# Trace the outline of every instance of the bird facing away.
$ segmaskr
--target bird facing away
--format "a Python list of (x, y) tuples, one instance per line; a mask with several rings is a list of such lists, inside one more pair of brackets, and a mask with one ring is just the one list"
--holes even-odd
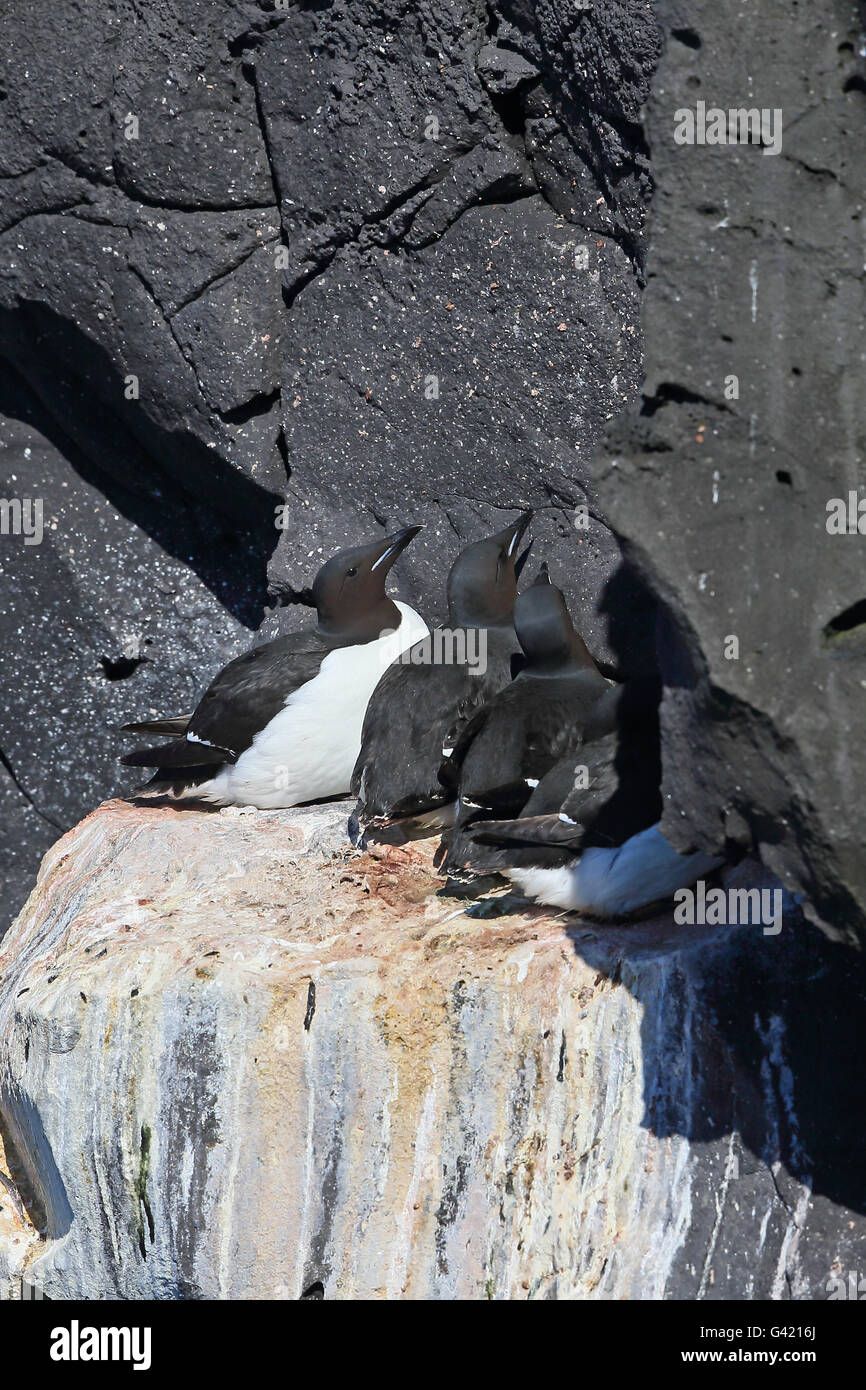
[(347, 792), (360, 746), (362, 726), (368, 700), (384, 670), (397, 655), (427, 633), (426, 623), (412, 608), (385, 595), (385, 578), (396, 559), (421, 528), (414, 525), (386, 538), (339, 552), (322, 566), (312, 586), (318, 623), (255, 648), (229, 663), (213, 681), (183, 730), (179, 719), (126, 726), (128, 731), (178, 730), (183, 736), (160, 747), (139, 750), (122, 759), (126, 765), (159, 768), (158, 779), (171, 778), (173, 795), (193, 797), (221, 805), (236, 804), (276, 809)]
[(533, 514), (527, 510), (514, 522), (494, 535), (465, 547), (452, 565), (447, 582), (449, 627), (436, 629), (393, 664), (381, 678), (367, 706), (360, 752), (352, 777), (352, 792), (360, 798), (349, 829), (356, 844), (367, 830), (375, 838), (393, 826), (393, 833), (384, 837), (402, 839), (411, 834), (432, 833), (449, 821), (455, 791), (441, 783), (438, 770), (453, 741), (470, 716), (512, 679), (512, 659), (520, 653), (512, 619), (519, 572), (528, 551), (516, 558), (519, 545)]
[(517, 817), (536, 786), (561, 759), (576, 754), (582, 745), (586, 720), (599, 697), (609, 688), (573, 625), (561, 591), (551, 584), (545, 565), (534, 584), (515, 600), (514, 626), (527, 662), (516, 678), (468, 721), (440, 775), (457, 786), (458, 800), (455, 828), (444, 862), (445, 871), (457, 874), (465, 869), (464, 857), (469, 844), (468, 827), (487, 818)]
[(660, 685), (655, 679), (630, 681), (603, 694), (590, 715), (581, 752), (561, 762), (543, 779), (517, 819), (481, 823), (469, 830), (471, 845), (465, 857), (476, 872), (500, 872), (517, 884), (527, 895), (554, 906), (602, 918), (630, 916), (669, 896), (720, 866), (722, 861), (700, 853), (678, 854), (661, 833), (661, 766), (658, 712)]

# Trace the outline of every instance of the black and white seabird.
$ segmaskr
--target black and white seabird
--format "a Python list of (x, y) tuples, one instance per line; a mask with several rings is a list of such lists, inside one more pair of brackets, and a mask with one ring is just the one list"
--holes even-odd
[(607, 691), (596, 704), (585, 726), (585, 742), (578, 754), (560, 762), (541, 782), (517, 819), (482, 823), (469, 828), (464, 860), (477, 873), (499, 872), (514, 882), (528, 896), (557, 907), (601, 918), (628, 917), (668, 897), (720, 866), (721, 860), (699, 853), (679, 854), (662, 834), (659, 824), (662, 809), (660, 744), (658, 716), (660, 684), (652, 679), (632, 681)]
[(529, 549), (517, 558), (517, 552), (533, 512), (527, 511), (508, 527), (465, 548), (453, 563), (447, 579), (448, 629), (435, 629), (385, 672), (367, 706), (360, 753), (353, 774), (352, 791), (360, 798), (349, 829), (356, 843), (367, 830), (376, 836), (392, 826), (399, 836), (435, 831), (451, 821), (454, 789), (443, 786), (438, 771), (459, 732), (475, 711), (511, 681), (519, 647), (512, 622), (517, 579)]
[(183, 736), (164, 746), (136, 751), (122, 760), (126, 765), (156, 768), (176, 784), (189, 771), (189, 785), (173, 792), (222, 805), (251, 805), (263, 808), (286, 807), (347, 792), (360, 747), (363, 722), (368, 701), (383, 672), (400, 652), (427, 634), (427, 624), (412, 608), (385, 595), (385, 579), (393, 563), (421, 528), (414, 525), (384, 539), (339, 552), (321, 568), (311, 589), (318, 616), (317, 626), (289, 634), (254, 649), (229, 663), (214, 679), (189, 721), (149, 721), (130, 729), (177, 727)]
[(609, 687), (572, 622), (561, 591), (552, 585), (545, 565), (534, 584), (514, 601), (514, 626), (527, 662), (515, 679), (469, 721), (440, 772), (446, 782), (457, 781), (458, 800), (455, 830), (443, 864), (447, 872), (462, 872), (467, 828), (481, 819), (518, 816), (533, 791), (559, 760), (577, 753), (583, 742), (585, 724), (595, 703)]

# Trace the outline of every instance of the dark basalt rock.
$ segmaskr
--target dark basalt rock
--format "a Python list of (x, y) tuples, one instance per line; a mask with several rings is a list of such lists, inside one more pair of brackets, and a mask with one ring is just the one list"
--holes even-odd
[[(409, 256), (378, 245), (348, 247), (297, 296), (286, 331), (287, 357), (296, 364), (286, 380), (291, 496), (300, 503), (274, 557), (272, 573), (289, 572), (313, 525), (317, 537), (332, 516), (344, 534), (360, 527), (370, 505), (389, 527), (405, 518), (428, 523), (399, 568), (411, 591), (431, 597), (441, 613), (442, 577), (464, 538), (498, 526), (524, 504), (539, 509), (532, 534), (571, 596), (594, 651), (614, 661), (597, 608), (605, 585), (620, 562), (608, 529), (596, 518), (585, 532), (574, 530), (574, 507), (588, 498), (589, 462), (605, 416), (614, 414), (636, 385), (634, 281), (623, 253), (614, 245), (592, 246), (594, 274), (574, 270), (575, 232), (537, 195), (510, 203), (469, 209), (443, 234)], [(651, 621), (642, 633), (645, 662), (652, 642)]]
[(21, 380), (4, 366), (0, 372), (0, 496), (42, 498), (44, 534), (40, 545), (27, 545), (23, 536), (0, 537), (0, 642), (5, 660), (0, 707), (2, 762), (0, 773), (0, 842), (3, 852), (2, 905), (9, 920), (32, 887), (39, 861), (49, 844), (80, 817), (81, 808), (135, 787), (135, 775), (115, 765), (118, 748), (126, 742), (114, 730), (132, 714), (189, 709), (202, 685), (224, 662), (248, 646), (266, 595), (264, 566), (253, 540), (205, 501), (199, 502), (179, 489), (147, 497), (114, 479), (107, 479), (58, 431)]
[[(828, 502), (865, 485), (866, 408), (849, 369), (863, 354), (862, 188), (866, 174), (861, 19), (856, 5), (837, 0), (820, 17), (776, 3), (740, 15), (732, 47), (730, 18), (708, 1), (658, 7), (669, 37), (646, 110), (655, 181), (649, 280), (643, 312), (647, 372), (640, 405), (614, 428), (599, 496), (632, 561), (671, 615), (662, 647), (665, 829), (682, 848), (757, 847), (764, 862), (804, 896), (805, 911), (832, 936), (862, 941), (866, 919), (866, 865), (861, 828), (866, 780), (866, 649), (861, 641), (866, 537), (827, 534)], [(782, 153), (770, 156), (755, 146), (676, 145), (674, 113), (701, 98), (710, 106), (782, 109)], [(725, 656), (731, 636), (739, 640), (738, 658)]]

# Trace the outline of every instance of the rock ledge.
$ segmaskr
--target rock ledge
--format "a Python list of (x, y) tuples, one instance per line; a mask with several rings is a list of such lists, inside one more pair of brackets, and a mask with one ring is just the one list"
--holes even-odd
[(835, 1253), (862, 1238), (862, 1224), (817, 1192), (796, 1082), (792, 1081), (801, 933), (786, 926), (784, 951), (754, 928), (679, 930), (662, 918), (624, 929), (604, 929), (531, 907), (486, 920), (466, 916), (465, 903), (441, 895), (429, 845), (360, 856), (344, 840), (347, 803), (281, 812), (206, 812), (108, 802), (49, 850), (34, 891), (0, 951), (0, 1168), (12, 1180), (7, 1200), (0, 1192), (0, 1280), (13, 1298), (22, 1275), (54, 1298), (507, 1298), (819, 1296)]

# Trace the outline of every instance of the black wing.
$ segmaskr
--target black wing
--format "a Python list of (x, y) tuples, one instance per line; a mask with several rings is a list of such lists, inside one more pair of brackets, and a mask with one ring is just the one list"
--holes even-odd
[(535, 682), (532, 688), (517, 681), (496, 699), (483, 726), (477, 733), (463, 757), (460, 781), (460, 795), (486, 807), (511, 806), (516, 794), (518, 801), (514, 813), (530, 798), (532, 782), (540, 781), (560, 759), (578, 751), (582, 741), (582, 721), (576, 719), (573, 699)]
[(171, 769), (175, 771), (203, 766), (215, 767), (232, 760), (223, 750), (215, 750), (212, 746), (198, 745), (181, 738), (171, 743), (139, 748), (124, 756), (120, 761), (123, 766)]
[[(501, 872), (508, 868), (551, 868), (571, 865), (586, 845), (589, 827), (597, 811), (604, 806), (617, 786), (613, 764), (616, 750), (616, 739), (608, 737), (588, 745), (556, 763), (527, 800), (518, 817), (509, 820), (478, 818), (469, 823), (451, 851), (451, 866), (459, 859), (460, 866), (475, 873)], [(575, 818), (563, 819), (559, 810), (564, 803), (572, 808)], [(581, 790), (575, 790), (576, 780)]]
[(190, 720), (184, 737), (171, 744), (136, 751), (122, 760), (126, 765), (174, 768), (208, 764), (217, 765), (235, 761), (252, 743), (254, 737), (279, 711), (292, 693), (317, 675), (324, 658), (333, 648), (313, 630), (288, 634), (255, 648), (230, 662), (212, 681)]
[(233, 762), (251, 745), (254, 737), (281, 709), (289, 695), (317, 676), (323, 660), (332, 648), (315, 632), (308, 631), (288, 634), (254, 649), (229, 663), (211, 683), (191, 719), (186, 736), (189, 741), (209, 744), (230, 754)]
[(562, 681), (523, 674), (497, 696), (468, 727), (452, 761), (459, 764), (459, 800), (457, 817), (444, 862), (445, 872), (456, 873), (468, 868), (478, 871), (479, 856), (473, 852), (471, 836), (484, 819), (519, 818), (536, 785), (564, 759), (571, 757), (575, 765), (582, 745), (584, 724), (605, 685), (603, 679), (592, 673)]
[[(605, 693), (585, 725), (585, 734), (596, 733), (577, 754), (557, 764), (531, 795), (518, 818), (507, 820), (477, 820), (466, 827), (459, 848), (461, 864), (475, 872), (500, 871), (504, 868), (551, 867), (569, 863), (589, 847), (616, 847), (657, 821), (661, 815), (659, 730), (657, 712), (658, 688), (656, 683), (636, 683)], [(567, 776), (570, 784), (567, 794), (562, 796), (563, 783)], [(558, 803), (562, 813), (553, 811)]]
[(485, 673), (472, 675), (465, 665), (394, 663), (385, 673), (373, 693), (365, 717), (361, 750), (353, 772), (352, 791), (361, 798), (356, 813), (361, 825), (376, 820), (415, 815), (453, 799), (453, 787), (444, 785), (438, 776), (445, 752), (468, 722), (510, 679), (508, 655), (493, 651), (490, 642)]

